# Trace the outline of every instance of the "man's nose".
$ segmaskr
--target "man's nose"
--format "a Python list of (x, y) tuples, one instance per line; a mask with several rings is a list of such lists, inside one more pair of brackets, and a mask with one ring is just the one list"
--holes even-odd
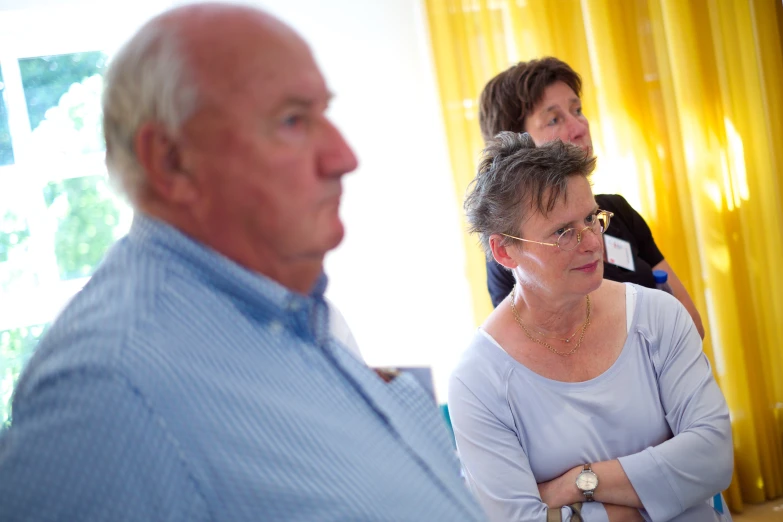
[(358, 165), (358, 161), (353, 151), (334, 124), (327, 120), (323, 146), (320, 159), (322, 175), (329, 177), (339, 177), (355, 170)]

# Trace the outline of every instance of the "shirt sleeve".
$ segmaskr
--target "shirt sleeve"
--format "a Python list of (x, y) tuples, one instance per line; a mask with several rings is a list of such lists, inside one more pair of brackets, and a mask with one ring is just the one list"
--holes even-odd
[(620, 195), (616, 195), (618, 208), (624, 213), (627, 222), (637, 244), (639, 257), (645, 261), (652, 267), (664, 260), (664, 256), (660, 251), (656, 244), (651, 231), (648, 225), (642, 216)]
[[(527, 457), (514, 431), (495, 416), (459, 378), (451, 377), (449, 389), (449, 408), (460, 458), (464, 468), (469, 487), (484, 509), (490, 522), (547, 522), (547, 506), (543, 503)], [(587, 522), (609, 522), (601, 502), (583, 504), (583, 519)], [(570, 509), (561, 509), (561, 518), (563, 522), (570, 520)]]
[(684, 307), (671, 296), (663, 292), (647, 298), (665, 300), (659, 307), (657, 321), (664, 326), (659, 338), (650, 343), (650, 355), (657, 374), (661, 400), (673, 437), (657, 446), (619, 459), (629, 479), (640, 498), (650, 520), (654, 522), (669, 520), (686, 510), (701, 503), (728, 487), (733, 472), (733, 447), (729, 414), (725, 400), (712, 374), (710, 365), (701, 348), (701, 340)]
[(510, 271), (492, 259), (486, 262), (487, 276), (487, 285), (493, 306), (496, 307), (509, 295), (515, 283), (514, 277)]
[(197, 521), (208, 518), (205, 502), (191, 476), (185, 471), (182, 458), (164, 428), (163, 422), (152, 414), (141, 396), (120, 377), (104, 371), (73, 370), (41, 380), (14, 398), (12, 424), (0, 438), (0, 520), (8, 522), (35, 520), (126, 521)]

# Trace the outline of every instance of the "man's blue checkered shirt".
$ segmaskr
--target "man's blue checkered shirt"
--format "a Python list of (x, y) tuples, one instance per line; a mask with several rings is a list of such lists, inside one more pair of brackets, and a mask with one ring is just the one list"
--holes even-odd
[(268, 279), (244, 269), (159, 222), (137, 214), (130, 233), (111, 250), (104, 263), (52, 326), (19, 382), (13, 405), (13, 426), (0, 437), (0, 521), (260, 521), (433, 521), (482, 520), (482, 513), (462, 483), (445, 426), (429, 396), (411, 379), (404, 376), (386, 384), (329, 336), (327, 310), (323, 297), (325, 278), (309, 298), (294, 294)]

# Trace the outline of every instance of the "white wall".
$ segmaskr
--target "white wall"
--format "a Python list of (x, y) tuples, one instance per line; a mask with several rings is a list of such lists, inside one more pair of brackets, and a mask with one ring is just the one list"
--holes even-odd
[(346, 178), (342, 213), (347, 229), (345, 242), (326, 260), (330, 278), (329, 296), (344, 313), (368, 362), (374, 365), (433, 365), (439, 394), (445, 400), (446, 377), (474, 330), (465, 271), (458, 212), (428, 42), (423, 10), (418, 0), (359, 1), (355, 0), (291, 0), (260, 3), (299, 30), (312, 46), (332, 90), (336, 93), (332, 116), (358, 154), (360, 162), (359, 170)]
[[(346, 240), (328, 257), (326, 268), (331, 280), (328, 295), (343, 312), (368, 362), (373, 365), (431, 365), (435, 368), (436, 387), (442, 400), (449, 370), (474, 332), (460, 236), (458, 214), (448, 157), (422, 8), (419, 0), (264, 0), (243, 2), (261, 6), (291, 24), (310, 42), (335, 96), (331, 116), (358, 154), (360, 169), (346, 178), (342, 213), (347, 229)], [(0, 11), (6, 20), (16, 16), (8, 10), (35, 8), (54, 13), (51, 26), (68, 27), (63, 18), (71, 19), (69, 34), (56, 36), (65, 53), (84, 50), (98, 42), (111, 51), (141, 20), (173, 3), (165, 0), (139, 2), (83, 0), (1, 0)], [(12, 24), (20, 28), (15, 35), (6, 32), (5, 43), (32, 39), (29, 24)], [(35, 48), (35, 40), (24, 43)]]

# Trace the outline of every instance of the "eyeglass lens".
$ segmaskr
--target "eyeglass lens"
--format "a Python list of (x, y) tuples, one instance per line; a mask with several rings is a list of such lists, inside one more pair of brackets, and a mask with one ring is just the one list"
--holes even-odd
[(581, 237), (587, 230), (591, 230), (595, 233), (599, 234), (603, 234), (608, 227), (610, 217), (608, 213), (600, 212), (595, 217), (594, 222), (583, 229), (578, 234), (575, 228), (568, 229), (561, 234), (558, 239), (557, 244), (560, 249), (566, 251), (573, 250), (581, 241)]

